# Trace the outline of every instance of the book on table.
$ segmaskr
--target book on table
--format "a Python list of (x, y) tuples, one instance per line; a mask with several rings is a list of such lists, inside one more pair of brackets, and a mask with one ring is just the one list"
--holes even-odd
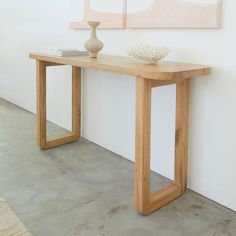
[(44, 54), (54, 56), (65, 57), (82, 56), (87, 56), (89, 52), (80, 50), (72, 49), (49, 49), (47, 50), (43, 50), (39, 51), (40, 54)]

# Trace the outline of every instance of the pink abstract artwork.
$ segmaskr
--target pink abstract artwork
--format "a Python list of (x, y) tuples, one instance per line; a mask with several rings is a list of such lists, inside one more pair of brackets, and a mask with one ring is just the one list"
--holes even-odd
[(72, 21), (70, 23), (70, 28), (75, 29), (88, 29), (89, 27), (87, 23), (89, 21), (97, 21), (101, 22), (99, 28), (178, 28), (219, 28), (221, 25), (221, 0), (68, 0), (74, 13)]
[(77, 20), (70, 22), (70, 28), (75, 29), (85, 29), (89, 28), (87, 21), (97, 21), (101, 22), (99, 28), (125, 28), (126, 26), (126, 0), (77, 0), (78, 6), (77, 4), (78, 10), (78, 16), (79, 20)]
[(134, 28), (219, 28), (221, 20), (221, 0), (144, 0), (127, 0), (127, 27)]

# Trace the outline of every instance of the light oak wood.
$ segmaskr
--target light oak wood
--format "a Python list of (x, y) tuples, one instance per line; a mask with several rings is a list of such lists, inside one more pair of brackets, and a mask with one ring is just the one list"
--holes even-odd
[(47, 128), (46, 121), (47, 123), (46, 114), (46, 70), (47, 66), (57, 66), (58, 64), (51, 63), (37, 60), (37, 143), (41, 149), (47, 149), (61, 145), (76, 141), (80, 138), (81, 120), (81, 68), (73, 66), (72, 69), (72, 131), (70, 134), (59, 137), (52, 138), (48, 139), (47, 136)]
[(44, 62), (47, 67), (52, 66), (64, 66), (64, 64), (60, 64), (52, 62), (45, 62), (47, 61)]
[[(49, 56), (38, 54), (30, 54), (30, 57), (37, 60), (37, 136), (38, 144), (41, 149), (47, 149), (78, 140), (80, 138), (81, 122), (81, 67), (100, 70), (115, 72), (136, 76), (136, 123), (135, 166), (135, 207), (142, 215), (148, 215), (182, 195), (186, 191), (188, 170), (188, 134), (189, 92), (190, 78), (195, 76), (208, 75), (210, 72), (210, 68), (206, 66), (172, 62), (161, 62), (158, 66), (154, 65), (147, 65), (134, 59), (126, 57), (110, 56), (101, 56), (96, 59), (92, 59), (88, 57), (61, 57)], [(154, 87), (164, 86), (176, 83), (176, 119), (175, 152), (175, 178), (172, 184), (154, 193), (150, 193), (150, 149), (151, 127), (151, 92)], [(46, 66), (59, 66), (62, 65), (72, 65), (72, 133), (59, 137), (47, 139), (46, 135), (47, 131), (46, 126)]]
[(37, 142), (40, 147), (44, 147), (46, 144), (46, 66), (45, 62), (41, 61), (37, 61)]
[[(142, 215), (148, 215), (182, 195), (185, 192), (187, 184), (188, 162), (188, 126), (189, 86), (190, 80), (155, 81), (137, 77), (136, 82), (136, 148), (135, 171), (135, 207)], [(154, 193), (150, 193), (150, 146), (151, 126), (150, 128), (151, 120), (151, 89), (152, 87), (168, 85), (176, 83), (176, 126), (175, 149), (175, 178), (174, 183)]]
[(151, 129), (150, 131), (151, 119), (151, 81), (137, 76), (136, 87), (136, 132), (135, 165), (135, 206), (138, 211), (143, 214), (148, 214), (149, 210), (150, 196), (150, 135)]
[(188, 134), (189, 112), (189, 96), (190, 80), (186, 80), (181, 83), (176, 84), (176, 123), (175, 146), (175, 183), (181, 187), (181, 192), (183, 193), (186, 189), (187, 185), (188, 163)]
[(177, 79), (175, 80), (164, 81), (158, 80), (152, 80), (152, 88), (157, 87), (165, 86), (173, 84), (182, 83), (183, 81), (183, 79)]
[(35, 54), (30, 54), (30, 58), (38, 60), (60, 64), (70, 65), (80, 67), (113, 72), (142, 77), (147, 79), (160, 80), (165, 80), (186, 79), (191, 78), (197, 76), (207, 75), (211, 72), (209, 66), (190, 64), (186, 63), (172, 62), (161, 61), (158, 66), (154, 65), (148, 65), (136, 59), (130, 57), (126, 57), (105, 55), (99, 55), (97, 59), (89, 58), (88, 56), (72, 57), (62, 57), (50, 56), (41, 54), (37, 54), (33, 53)]
[(73, 66), (72, 69), (72, 115), (72, 134), (75, 135), (77, 139), (79, 139), (81, 134), (80, 135), (81, 125), (81, 69), (82, 68)]
[(68, 135), (58, 136), (60, 137), (51, 138), (47, 139), (47, 140), (46, 144), (42, 147), (40, 148), (46, 150), (47, 149), (55, 147), (69, 143), (74, 142), (78, 140), (78, 135), (74, 134), (66, 134)]
[(180, 188), (177, 184), (171, 184), (156, 192), (151, 194), (150, 202), (150, 206), (147, 214), (146, 215), (150, 214), (155, 211), (159, 209), (169, 203), (182, 195)]

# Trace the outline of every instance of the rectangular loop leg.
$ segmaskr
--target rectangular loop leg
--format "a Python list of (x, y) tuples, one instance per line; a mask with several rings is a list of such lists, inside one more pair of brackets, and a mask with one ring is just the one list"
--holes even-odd
[(180, 186), (182, 194), (183, 193), (184, 193), (186, 189), (187, 185), (188, 163), (188, 131), (189, 109), (189, 94), (190, 80), (188, 79), (189, 80), (184, 80), (184, 82), (177, 84), (176, 85), (176, 124), (175, 147), (175, 183)]
[(76, 141), (80, 138), (81, 122), (81, 68), (73, 66), (72, 69), (72, 130), (71, 134), (53, 138), (47, 139), (46, 116), (46, 67), (55, 65), (53, 64), (49, 64), (45, 62), (41, 61), (37, 61), (37, 136), (38, 144), (41, 149), (46, 149), (51, 148), (72, 142)]
[(138, 77), (136, 81), (136, 137), (135, 160), (135, 206), (138, 211), (142, 214), (147, 214), (150, 202), (150, 134), (151, 112), (151, 81), (140, 77)]
[(151, 89), (153, 86), (166, 85), (171, 83), (155, 84), (150, 80), (138, 77), (137, 79), (136, 98), (136, 129), (135, 178), (135, 207), (142, 215), (148, 215), (181, 196), (185, 191), (187, 183), (187, 165), (188, 137), (188, 113), (189, 91), (189, 80), (179, 81), (176, 84), (177, 91), (176, 102), (176, 134), (175, 157), (175, 182), (152, 194), (150, 191), (150, 157), (151, 109)]

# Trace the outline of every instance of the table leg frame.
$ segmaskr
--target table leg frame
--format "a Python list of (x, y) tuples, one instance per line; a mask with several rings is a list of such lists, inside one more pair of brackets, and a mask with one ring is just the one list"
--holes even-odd
[(42, 149), (47, 149), (65, 144), (76, 141), (80, 138), (81, 122), (81, 68), (79, 67), (72, 66), (72, 131), (70, 134), (59, 137), (51, 138), (47, 139), (47, 128), (46, 121), (47, 123), (46, 114), (46, 68), (49, 66), (59, 66), (62, 64), (50, 63), (38, 60), (37, 63), (37, 140), (38, 146)]
[[(186, 191), (188, 167), (188, 117), (189, 109), (188, 111), (189, 101), (189, 87), (190, 81), (189, 79), (174, 81), (157, 81), (146, 79), (141, 77), (137, 77), (136, 82), (136, 136), (135, 159), (135, 208), (143, 215), (148, 215), (182, 195)], [(176, 115), (175, 148), (175, 178), (173, 183), (159, 191), (152, 193), (150, 191), (150, 146), (151, 124), (151, 89), (154, 87), (169, 85), (170, 84), (176, 84)]]
[[(182, 195), (186, 191), (188, 167), (188, 125), (189, 89), (190, 79), (167, 81), (157, 81), (146, 79), (141, 77), (137, 77), (136, 82), (136, 133), (135, 156), (135, 208), (143, 215), (148, 215)], [(159, 191), (152, 193), (150, 191), (150, 147), (151, 125), (151, 91), (153, 87), (163, 86), (176, 83), (176, 120), (175, 143), (175, 178), (173, 183)], [(80, 138), (81, 122), (81, 67), (72, 66), (72, 132), (68, 135), (47, 139), (46, 112), (46, 68), (49, 66), (59, 66), (60, 64), (47, 62), (38, 60), (37, 63), (37, 140), (38, 144), (41, 149), (47, 149), (76, 141)]]

